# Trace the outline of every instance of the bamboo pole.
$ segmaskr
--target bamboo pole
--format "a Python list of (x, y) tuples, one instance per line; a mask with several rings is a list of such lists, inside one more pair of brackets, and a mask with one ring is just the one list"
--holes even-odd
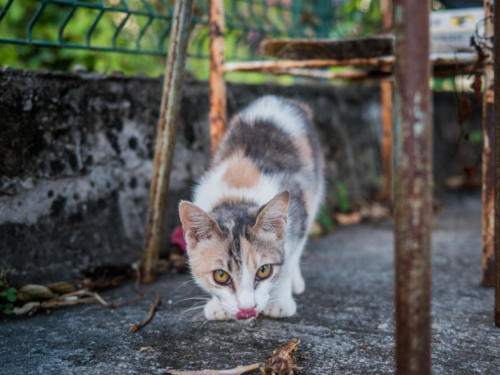
[(182, 90), (193, 8), (193, 0), (176, 0), (175, 10), (170, 38), (169, 52), (166, 67), (160, 113), (157, 129), (153, 174), (151, 183), (147, 226), (145, 236), (145, 245), (142, 255), (140, 271), (142, 283), (151, 283), (157, 280), (157, 265), (159, 258), (159, 252), (165, 220), (165, 212), (175, 143)]
[(395, 128), (396, 140), (395, 155), (395, 266), (396, 348), (396, 373), (403, 375), (425, 375), (431, 373), (431, 234), (432, 212), (432, 120), (431, 97), (429, 81), (430, 75), (429, 50), (429, 1), (396, 0), (394, 4), (394, 23), (396, 34), (395, 94), (396, 105)]
[(211, 146), (211, 153), (214, 154), (218, 144), (222, 138), (226, 127), (227, 118), (226, 97), (226, 89), (224, 77), (224, 15), (223, 0), (210, 0), (210, 67), (209, 90), (210, 113), (209, 115)]

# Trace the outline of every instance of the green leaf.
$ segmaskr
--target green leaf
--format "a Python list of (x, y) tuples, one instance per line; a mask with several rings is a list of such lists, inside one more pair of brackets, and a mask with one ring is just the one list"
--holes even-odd
[(4, 285), (3, 281), (0, 280), (0, 287)]
[(12, 314), (13, 310), (13, 305), (10, 303), (8, 303), (3, 305), (2, 310), (5, 315), (9, 315)]
[(7, 290), (7, 294), (6, 296), (7, 300), (11, 302), (15, 302), (17, 299), (17, 290), (14, 288), (10, 288)]
[(336, 197), (340, 210), (345, 213), (350, 212), (351, 208), (351, 203), (349, 199), (349, 196), (346, 185), (343, 182), (337, 181), (334, 186), (336, 194)]
[(328, 214), (328, 212), (326, 206), (322, 206), (317, 217), (317, 221), (319, 222), (322, 227), (329, 229), (333, 227), (334, 226), (334, 222), (333, 221)]

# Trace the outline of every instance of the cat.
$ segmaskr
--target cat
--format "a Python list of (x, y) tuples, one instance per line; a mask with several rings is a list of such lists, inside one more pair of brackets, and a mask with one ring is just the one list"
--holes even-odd
[(249, 105), (233, 117), (225, 134), (213, 157), (210, 167), (194, 190), (193, 202), (181, 201), (179, 205), (179, 213), (186, 242), (190, 268), (196, 283), (213, 297), (204, 306), (204, 315), (208, 320), (245, 319), (256, 318), (259, 313), (272, 317), (288, 317), (296, 314), (296, 304), (292, 295), (302, 293), (306, 286), (300, 270), (300, 260), (310, 229), (322, 200), (324, 191), (323, 160), (317, 135), (313, 127), (312, 111), (303, 103), (275, 96), (264, 96)]

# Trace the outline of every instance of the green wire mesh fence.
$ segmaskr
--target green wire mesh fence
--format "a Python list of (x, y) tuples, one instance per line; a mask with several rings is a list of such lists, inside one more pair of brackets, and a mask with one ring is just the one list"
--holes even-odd
[[(65, 48), (153, 55), (166, 55), (174, 2), (172, 0), (0, 0), (0, 43), (45, 47), (61, 47)], [(260, 42), (266, 37), (332, 37), (369, 32), (379, 24), (380, 13), (377, 1), (357, 0), (353, 1), (335, 0), (225, 0), (226, 23), (227, 27), (226, 54), (228, 60), (248, 60), (256, 56)], [(195, 4), (192, 37), (189, 50), (190, 57), (208, 58), (209, 35), (208, 24), (208, 0), (197, 0)]]

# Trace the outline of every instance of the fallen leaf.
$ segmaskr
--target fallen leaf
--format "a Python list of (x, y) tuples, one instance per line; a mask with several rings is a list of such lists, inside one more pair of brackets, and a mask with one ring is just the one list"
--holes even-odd
[(19, 293), (24, 296), (28, 296), (32, 300), (48, 300), (56, 297), (56, 295), (48, 288), (46, 286), (33, 284), (28, 284), (18, 289)]
[(300, 340), (294, 338), (285, 344), (279, 349), (275, 350), (272, 355), (268, 356), (264, 365), (260, 367), (261, 375), (293, 375), (295, 370), (299, 370), (303, 369), (296, 365), (296, 359), (294, 354), (300, 344)]
[(235, 368), (231, 369), (223, 370), (207, 370), (209, 369), (203, 370), (187, 371), (171, 370), (167, 370), (165, 374), (176, 375), (239, 375), (247, 373), (258, 369), (261, 363), (256, 363), (251, 365), (243, 366), (239, 366)]
[(356, 224), (360, 222), (362, 218), (362, 216), (360, 212), (355, 212), (347, 214), (343, 213), (339, 213), (335, 215), (335, 218), (340, 225), (351, 225)]
[(16, 307), (13, 309), (13, 313), (16, 315), (24, 315), (29, 313), (34, 309), (40, 305), (40, 302), (29, 302), (20, 307)]
[(150, 350), (152, 349), (149, 347), (141, 347), (139, 351), (142, 352), (144, 352)]
[(74, 292), (78, 289), (72, 283), (66, 282), (62, 281), (64, 282), (57, 282), (47, 285), (48, 288), (52, 291), (59, 294), (65, 294), (73, 292)]

